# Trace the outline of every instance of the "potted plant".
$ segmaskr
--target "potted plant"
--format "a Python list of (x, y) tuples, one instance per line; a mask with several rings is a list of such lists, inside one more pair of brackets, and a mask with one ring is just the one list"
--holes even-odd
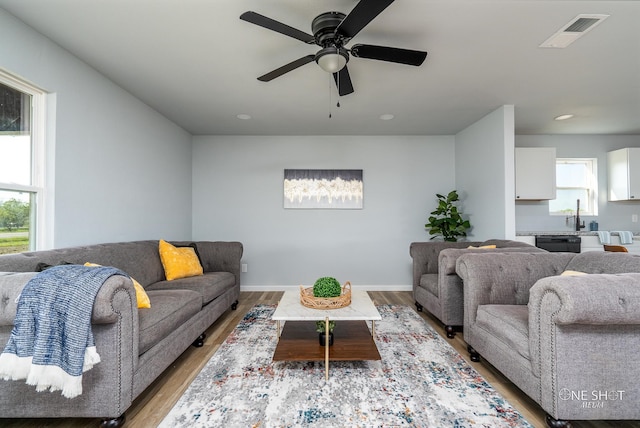
[(342, 288), (339, 282), (335, 278), (331, 277), (322, 277), (317, 279), (313, 287), (313, 296), (316, 297), (328, 298), (335, 297), (339, 297), (342, 292)]
[[(316, 321), (316, 330), (319, 334), (319, 342), (321, 346), (325, 346), (326, 342), (325, 321)], [(331, 320), (329, 322), (329, 346), (333, 346), (333, 331), (335, 327), (335, 321)]]
[[(342, 288), (339, 282), (334, 277), (322, 277), (317, 279), (313, 287), (313, 293), (314, 297), (321, 297), (325, 298), (338, 297), (342, 294)], [(319, 334), (319, 339), (320, 345), (324, 346), (326, 342), (325, 333), (325, 321), (316, 321), (316, 330)], [(335, 327), (335, 321), (329, 321), (329, 346), (333, 345), (333, 331)]]
[(434, 235), (430, 239), (432, 240), (442, 235), (443, 240), (449, 242), (456, 242), (459, 237), (467, 237), (466, 230), (472, 226), (469, 221), (463, 219), (456, 205), (459, 200), (458, 194), (456, 190), (452, 190), (447, 196), (436, 194), (438, 201), (438, 207), (431, 213), (425, 226), (429, 230), (429, 234)]

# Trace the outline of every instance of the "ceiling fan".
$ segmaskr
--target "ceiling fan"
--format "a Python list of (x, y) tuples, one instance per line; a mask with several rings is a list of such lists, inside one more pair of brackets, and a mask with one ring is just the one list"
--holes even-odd
[(360, 44), (355, 44), (350, 49), (344, 46), (395, 0), (361, 0), (348, 15), (340, 12), (325, 12), (313, 19), (311, 26), (313, 35), (307, 33), (252, 11), (241, 14), (240, 19), (299, 40), (308, 44), (316, 44), (322, 48), (316, 53), (304, 56), (272, 71), (259, 77), (258, 80), (268, 82), (306, 64), (314, 61), (325, 71), (333, 74), (340, 97), (354, 92), (350, 76), (346, 65), (349, 60), (350, 56), (405, 64), (415, 66), (420, 66), (426, 58), (428, 52), (383, 46)]

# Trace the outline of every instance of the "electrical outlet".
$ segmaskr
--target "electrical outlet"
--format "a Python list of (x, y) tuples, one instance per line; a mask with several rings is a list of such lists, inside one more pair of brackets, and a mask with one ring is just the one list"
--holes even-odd
[(241, 272), (245, 273), (248, 272), (248, 265), (243, 263), (242, 265), (241, 263)]
[(637, 221), (638, 223), (638, 215), (636, 214), (632, 214), (632, 222), (636, 223)]

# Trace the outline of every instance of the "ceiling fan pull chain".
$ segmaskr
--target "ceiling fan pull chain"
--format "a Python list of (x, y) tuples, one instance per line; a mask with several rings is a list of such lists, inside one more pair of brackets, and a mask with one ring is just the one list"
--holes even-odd
[[(336, 76), (336, 80), (337, 84), (338, 94), (340, 94), (340, 73), (337, 73)], [(339, 109), (340, 107), (340, 106), (339, 97), (336, 105)]]
[(332, 84), (331, 79), (331, 74), (329, 74), (329, 118), (332, 118), (331, 109), (332, 104), (331, 91), (332, 88), (331, 87)]

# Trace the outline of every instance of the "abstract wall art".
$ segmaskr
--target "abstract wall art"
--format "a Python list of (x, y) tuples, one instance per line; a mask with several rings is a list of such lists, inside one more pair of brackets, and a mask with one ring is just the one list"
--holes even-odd
[(334, 169), (284, 169), (284, 208), (291, 209), (363, 209), (363, 170), (353, 169), (344, 170)]

